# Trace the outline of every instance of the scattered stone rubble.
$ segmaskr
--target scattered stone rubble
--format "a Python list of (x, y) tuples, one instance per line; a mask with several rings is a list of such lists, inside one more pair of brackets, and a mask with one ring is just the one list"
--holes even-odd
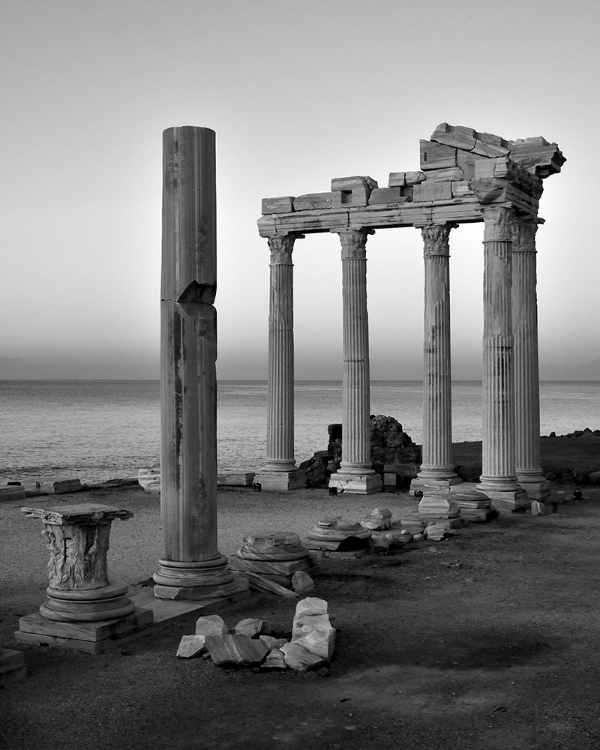
[(248, 577), (251, 588), (270, 591), (285, 596), (297, 596), (314, 588), (314, 583), (308, 574), (318, 569), (318, 565), (304, 546), (296, 533), (283, 531), (279, 532), (264, 531), (246, 535), (243, 539), (244, 545), (233, 555), (229, 556), (228, 568), (237, 573), (241, 573)]
[(183, 659), (202, 657), (212, 660), (216, 666), (258, 667), (262, 670), (278, 669), (284, 670), (289, 668), (300, 672), (328, 666), (334, 655), (336, 631), (330, 621), (327, 601), (314, 597), (308, 597), (298, 602), (292, 625), (291, 639), (273, 636), (271, 625), (262, 619), (247, 618), (238, 622), (232, 632), (218, 614), (197, 619), (195, 635), (182, 636), (176, 656)]
[(39, 495), (60, 494), (80, 491), (85, 488), (82, 486), (79, 478), (40, 477), (36, 479), (26, 479), (14, 481), (8, 481), (7, 484), (0, 487), (0, 500), (16, 500)]

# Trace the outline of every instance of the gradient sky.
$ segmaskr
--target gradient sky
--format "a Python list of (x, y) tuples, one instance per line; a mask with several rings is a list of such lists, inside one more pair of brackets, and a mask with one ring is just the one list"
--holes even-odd
[[(561, 173), (546, 180), (539, 214), (547, 221), (538, 231), (538, 283), (541, 372), (599, 361), (600, 254), (592, 220), (597, 216), (598, 96), (600, 5), (596, 2), (445, 0), (301, 0), (0, 0), (1, 167), (0, 378), (158, 378), (162, 130), (175, 125), (209, 126), (217, 132), (219, 378), (266, 378), (269, 251), (255, 228), (263, 197), (329, 191), (331, 178), (367, 174), (386, 187), (389, 172), (419, 169), (419, 143), (443, 120), (514, 139), (540, 135), (557, 142), (568, 160)], [(418, 230), (379, 230), (367, 244), (372, 378), (421, 378), (423, 299), (422, 242)], [(314, 234), (295, 244), (296, 377), (341, 379), (341, 267), (338, 237)], [(451, 236), (451, 270), (453, 374), (456, 379), (480, 377), (482, 326), (482, 224), (455, 229)]]

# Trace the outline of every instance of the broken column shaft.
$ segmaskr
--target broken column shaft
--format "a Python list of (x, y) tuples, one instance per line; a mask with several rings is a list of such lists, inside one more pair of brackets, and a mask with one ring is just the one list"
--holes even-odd
[(222, 596), (241, 590), (227, 566), (227, 559), (217, 549), (216, 368), (216, 311), (213, 305), (216, 293), (216, 231), (215, 132), (207, 128), (179, 127), (165, 130), (163, 134), (163, 233), (161, 311), (161, 509), (164, 549), (155, 579), (155, 595), (160, 598), (202, 599)]

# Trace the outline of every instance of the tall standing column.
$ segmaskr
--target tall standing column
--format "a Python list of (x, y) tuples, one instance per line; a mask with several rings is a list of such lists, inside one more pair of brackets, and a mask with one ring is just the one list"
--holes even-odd
[(451, 374), (449, 246), (449, 235), (453, 224), (429, 225), (421, 228), (424, 245), (424, 345), (423, 374), (423, 416), (422, 463), (417, 479), (411, 483), (411, 490), (424, 490), (427, 486), (446, 487), (461, 481), (453, 470), (452, 449)]
[(529, 503), (526, 495), (517, 482), (515, 463), (515, 416), (512, 314), (512, 233), (513, 210), (508, 206), (495, 206), (483, 209), (485, 227), (484, 238), (484, 310), (483, 359), (483, 414), (482, 473), (478, 488), (495, 502), (514, 510)]
[(294, 337), (293, 314), (293, 272), (292, 253), (296, 235), (290, 235), (269, 238), (270, 258), (270, 291), (267, 398), (267, 438), (265, 463), (261, 471), (256, 474), (255, 482), (260, 483), (263, 490), (286, 491), (305, 487), (305, 474), (296, 467), (294, 455)]
[(204, 599), (230, 595), (247, 587), (235, 580), (217, 546), (216, 379), (216, 311), (213, 305), (216, 292), (216, 231), (215, 132), (207, 128), (177, 127), (163, 131), (163, 220), (161, 318), (161, 510), (164, 546), (155, 579), (155, 596), (167, 599)]
[(535, 219), (528, 217), (516, 219), (512, 226), (513, 249), (513, 270), (512, 303), (514, 342), (516, 452), (516, 471), (518, 482), (531, 498), (542, 501), (550, 495), (550, 484), (543, 475), (540, 464), (540, 412), (539, 389), (537, 288), (536, 265), (536, 239), (537, 223)]
[(360, 229), (339, 232), (342, 249), (343, 347), (344, 364), (343, 368), (342, 459), (339, 471), (331, 476), (329, 485), (343, 492), (355, 494), (369, 494), (381, 490), (381, 478), (372, 468), (370, 448), (370, 377), (366, 269), (366, 245), (368, 230)]

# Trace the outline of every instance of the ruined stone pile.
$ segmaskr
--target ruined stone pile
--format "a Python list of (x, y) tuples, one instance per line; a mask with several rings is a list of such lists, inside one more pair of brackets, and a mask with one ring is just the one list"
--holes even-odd
[(258, 667), (265, 670), (274, 669), (292, 669), (301, 672), (329, 665), (334, 654), (336, 631), (330, 621), (327, 602), (319, 598), (309, 597), (298, 602), (292, 624), (291, 638), (275, 636), (269, 623), (263, 620), (251, 618), (240, 620), (231, 633), (220, 615), (201, 617), (197, 620), (195, 635), (182, 636), (176, 656), (186, 659), (201, 656), (212, 661), (216, 666)]
[[(421, 447), (413, 443), (409, 435), (403, 431), (402, 425), (393, 417), (381, 415), (370, 415), (370, 459), (373, 466), (380, 472), (384, 473), (384, 482), (390, 486), (396, 486), (397, 477), (413, 477), (417, 474), (421, 460)], [(307, 487), (326, 487), (331, 474), (339, 470), (342, 458), (342, 424), (335, 423), (328, 426), (329, 441), (327, 450), (316, 452), (312, 458), (302, 463), (300, 467), (306, 474)]]
[(248, 577), (251, 586), (273, 591), (284, 595), (280, 587), (293, 589), (292, 596), (308, 591), (315, 586), (308, 574), (316, 571), (318, 567), (307, 549), (301, 544), (299, 536), (293, 532), (274, 532), (264, 531), (246, 535), (243, 539), (244, 544), (235, 554), (230, 556), (228, 563), (230, 569), (237, 573), (241, 573)]

